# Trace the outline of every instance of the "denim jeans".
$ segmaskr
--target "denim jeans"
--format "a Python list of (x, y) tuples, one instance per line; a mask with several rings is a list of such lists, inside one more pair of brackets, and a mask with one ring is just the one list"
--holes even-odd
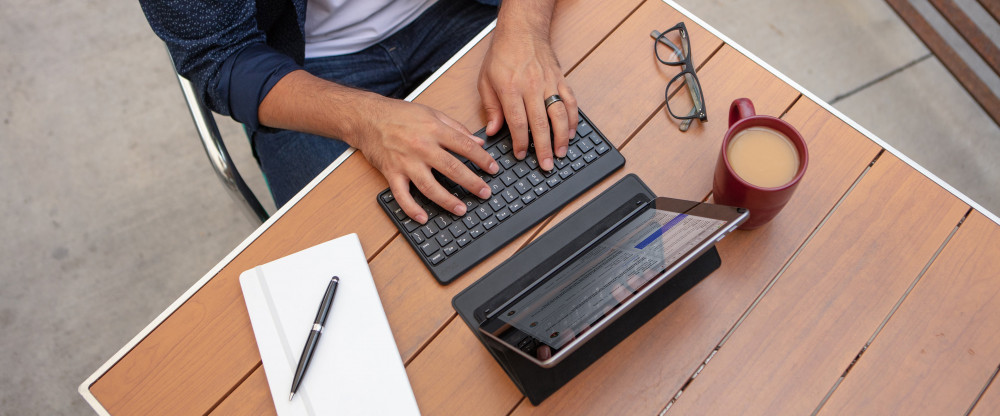
[[(344, 55), (307, 59), (304, 66), (311, 74), (340, 84), (370, 91), (394, 98), (402, 98), (419, 85), (496, 17), (497, 8), (466, 0), (440, 0), (414, 21), (387, 39), (360, 52)], [(274, 132), (257, 131), (252, 133), (251, 142), (276, 204), (280, 208), (349, 147), (344, 141), (288, 130), (279, 130)]]

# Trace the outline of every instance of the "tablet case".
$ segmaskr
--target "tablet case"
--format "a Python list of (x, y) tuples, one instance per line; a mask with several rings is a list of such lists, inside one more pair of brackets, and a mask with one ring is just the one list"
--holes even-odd
[(721, 265), (721, 261), (715, 246), (656, 290), (648, 297), (552, 368), (543, 368), (529, 361), (503, 345), (481, 334), (478, 327), (485, 317), (481, 310), (484, 305), (546, 259), (559, 256), (568, 243), (579, 238), (586, 238), (585, 233), (594, 228), (595, 219), (605, 218), (621, 207), (625, 200), (655, 200), (655, 195), (634, 173), (625, 177), (486, 275), (453, 298), (453, 306), (472, 331), (530, 402), (536, 406), (560, 388)]

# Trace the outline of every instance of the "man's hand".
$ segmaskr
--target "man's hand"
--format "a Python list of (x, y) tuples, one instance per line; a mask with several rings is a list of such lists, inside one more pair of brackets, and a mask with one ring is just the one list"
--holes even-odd
[(440, 112), (422, 105), (384, 97), (377, 94), (348, 88), (320, 79), (304, 71), (294, 71), (280, 80), (265, 97), (258, 110), (261, 123), (272, 127), (296, 130), (323, 136), (339, 138), (361, 151), (371, 164), (385, 176), (397, 201), (408, 216), (422, 224), (428, 220), (427, 214), (412, 197), (409, 191), (409, 183), (413, 182), (418, 189), (433, 202), (457, 215), (463, 215), (467, 212), (464, 203), (446, 190), (433, 176), (432, 168), (480, 198), (487, 199), (492, 194), (486, 183), (448, 151), (461, 155), (492, 175), (499, 170), (498, 165), (482, 147), (484, 142), (470, 133), (464, 126)]
[[(549, 28), (554, 0), (532, 0), (526, 1), (506, 0), (501, 7), (496, 28), (481, 70), (478, 87), (488, 119), (486, 134), (492, 135), (498, 132), (505, 120), (511, 132), (515, 157), (522, 160), (527, 154), (529, 129), (534, 138), (535, 150), (541, 167), (546, 170), (553, 169), (553, 149), (556, 157), (566, 156), (569, 140), (575, 133), (578, 120), (578, 111), (575, 96), (566, 81), (549, 42)], [(544, 100), (553, 95), (559, 95), (561, 100), (545, 108)], [(550, 138), (550, 119), (554, 140)]]
[(482, 147), (484, 142), (470, 133), (464, 126), (437, 110), (418, 104), (385, 98), (377, 114), (373, 114), (370, 131), (359, 135), (365, 139), (358, 141), (358, 147), (373, 166), (380, 170), (387, 180), (397, 201), (409, 217), (422, 224), (428, 220), (427, 215), (411, 196), (408, 185), (411, 181), (427, 198), (456, 215), (465, 215), (466, 207), (464, 203), (446, 190), (433, 176), (431, 169), (436, 170), (481, 199), (488, 199), (491, 194), (489, 186), (478, 176), (446, 150), (463, 156), (490, 174), (496, 173), (500, 167)]

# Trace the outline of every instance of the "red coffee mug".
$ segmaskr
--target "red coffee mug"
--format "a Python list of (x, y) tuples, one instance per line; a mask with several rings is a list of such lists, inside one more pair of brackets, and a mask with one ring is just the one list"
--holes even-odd
[[(716, 203), (747, 208), (750, 212), (749, 219), (738, 228), (746, 230), (757, 228), (765, 224), (776, 216), (789, 200), (804, 174), (809, 160), (808, 151), (804, 140), (798, 131), (784, 120), (764, 115), (756, 115), (752, 102), (746, 98), (738, 98), (731, 105), (729, 119), (729, 128), (725, 134), (715, 172), (713, 184), (713, 198)], [(739, 133), (751, 127), (766, 127), (779, 132), (787, 137), (794, 145), (799, 157), (799, 166), (793, 179), (783, 185), (771, 188), (758, 186), (747, 182), (735, 173), (730, 163), (727, 150), (732, 139)]]

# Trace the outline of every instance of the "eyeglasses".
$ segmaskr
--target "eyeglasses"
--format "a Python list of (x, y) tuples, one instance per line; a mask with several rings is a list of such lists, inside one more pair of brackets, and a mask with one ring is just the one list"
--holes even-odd
[[(681, 72), (669, 81), (665, 91), (666, 105), (668, 111), (671, 116), (681, 121), (679, 129), (686, 132), (694, 118), (707, 123), (707, 113), (705, 107), (703, 93), (692, 62), (689, 37), (684, 23), (681, 22), (662, 33), (654, 30), (651, 35), (654, 39), (654, 53), (659, 62), (672, 66), (682, 66)], [(670, 105), (670, 91), (674, 90), (675, 84), (683, 76), (684, 82), (676, 87), (686, 89), (690, 95), (693, 104), (689, 111), (679, 113), (687, 115), (678, 115)]]

